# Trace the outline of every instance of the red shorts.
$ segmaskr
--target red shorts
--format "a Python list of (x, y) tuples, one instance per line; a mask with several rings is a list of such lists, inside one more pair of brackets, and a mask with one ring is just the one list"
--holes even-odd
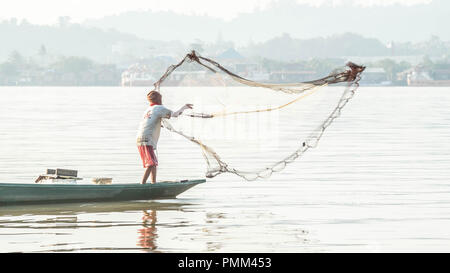
[(150, 167), (151, 166), (157, 166), (158, 164), (157, 158), (155, 154), (152, 146), (146, 145), (144, 146), (138, 146), (138, 149), (143, 163), (143, 167), (146, 168)]

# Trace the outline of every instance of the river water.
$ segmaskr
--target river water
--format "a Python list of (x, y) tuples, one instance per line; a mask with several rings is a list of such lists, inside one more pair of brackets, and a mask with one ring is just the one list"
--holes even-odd
[[(249, 182), (230, 174), (224, 174), (195, 187), (171, 200), (14, 206), (0, 206), (0, 252), (432, 252), (450, 252), (450, 88), (361, 87), (342, 113), (341, 117), (327, 130), (318, 147), (307, 152), (303, 157), (269, 179)], [(82, 177), (105, 176), (114, 178), (113, 183), (134, 183), (139, 182), (143, 171), (134, 141), (137, 125), (146, 105), (143, 88), (0, 87), (0, 183), (32, 183), (37, 176), (52, 167), (77, 169)], [(177, 144), (167, 145), (164, 141), (176, 141), (162, 134), (160, 151), (166, 150), (162, 158), (160, 177), (169, 179), (202, 178), (205, 166), (197, 147), (177, 140)]]

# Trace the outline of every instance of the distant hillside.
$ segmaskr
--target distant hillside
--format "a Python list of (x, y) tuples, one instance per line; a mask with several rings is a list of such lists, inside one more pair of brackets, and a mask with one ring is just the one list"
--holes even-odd
[(97, 28), (84, 26), (77, 24), (69, 24), (62, 26), (48, 26), (34, 25), (24, 22), (18, 23), (14, 20), (0, 22), (1, 43), (0, 41), (0, 61), (4, 60), (14, 51), (18, 51), (21, 55), (30, 56), (36, 55), (43, 45), (47, 52), (54, 55), (77, 56), (87, 57), (99, 62), (113, 62), (118, 60), (113, 58), (114, 54), (127, 50), (137, 56), (140, 54), (147, 55), (153, 47), (162, 47), (166, 42), (147, 40), (137, 37), (133, 34), (122, 33), (116, 30), (104, 30)]
[(274, 38), (262, 43), (258, 43), (243, 49), (242, 52), (248, 56), (258, 56), (278, 60), (286, 61), (313, 58), (330, 58), (348, 56), (384, 56), (389, 55), (389, 49), (377, 39), (366, 38), (356, 34), (347, 33), (324, 38), (302, 39), (293, 39), (290, 35), (286, 34)]
[(169, 11), (165, 12), (139, 11), (124, 13), (99, 19), (85, 21), (86, 25), (99, 27), (104, 29), (113, 28), (123, 32), (131, 33), (143, 38), (169, 41), (176, 40), (191, 42), (195, 39), (213, 42), (219, 37), (219, 31), (225, 40), (230, 40), (239, 45), (246, 45), (249, 41), (262, 42), (287, 32), (293, 37), (300, 39), (307, 39), (349, 32), (379, 39), (385, 44), (389, 41), (404, 42), (408, 41), (417, 42), (429, 39), (431, 35), (436, 35), (445, 40), (450, 40), (450, 33), (447, 28), (450, 23), (450, 0), (434, 0), (429, 4), (409, 5), (396, 5), (364, 7), (346, 4), (334, 6), (330, 4), (317, 7), (313, 7), (292, 1), (275, 1), (270, 8), (249, 13), (243, 13), (234, 19), (230, 21), (204, 16), (191, 16), (178, 14)]
[[(301, 39), (290, 34), (286, 33), (272, 37), (266, 41), (250, 43), (246, 46), (236, 46), (233, 42), (219, 39), (209, 43), (196, 39), (194, 43), (182, 42), (178, 40), (162, 41), (139, 38), (135, 35), (112, 30), (107, 30), (76, 24), (68, 24), (57, 26), (48, 26), (34, 25), (24, 22), (19, 24), (13, 20), (0, 22), (0, 31), (2, 39), (0, 46), (0, 63), (4, 62), (17, 53), (26, 59), (30, 57), (40, 61), (53, 62), (62, 56), (86, 57), (98, 63), (117, 64), (122, 67), (146, 58), (158, 58), (163, 65), (172, 60), (177, 60), (191, 49), (195, 49), (206, 56), (233, 59), (260, 57), (281, 61), (295, 61), (316, 58), (367, 57), (417, 56), (421, 59), (425, 54), (434, 59), (449, 58), (450, 48), (450, 43), (443, 41), (436, 35), (427, 40), (419, 43), (395, 43), (386, 44), (377, 39), (350, 32), (306, 39)], [(45, 58), (34, 58), (45, 55)]]

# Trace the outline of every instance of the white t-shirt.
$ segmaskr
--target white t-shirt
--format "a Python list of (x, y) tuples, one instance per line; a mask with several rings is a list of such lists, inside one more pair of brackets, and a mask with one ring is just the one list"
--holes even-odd
[(160, 135), (161, 127), (161, 118), (170, 118), (173, 112), (162, 105), (154, 105), (148, 107), (144, 113), (143, 119), (140, 124), (138, 129), (137, 138), (137, 146), (151, 145), (156, 150), (157, 143)]

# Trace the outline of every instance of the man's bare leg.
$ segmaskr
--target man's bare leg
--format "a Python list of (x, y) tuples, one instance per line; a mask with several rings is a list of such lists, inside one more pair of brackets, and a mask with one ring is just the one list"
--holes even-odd
[(151, 177), (152, 182), (150, 183), (155, 184), (156, 182), (156, 176), (157, 168), (156, 166), (152, 166)]
[(147, 180), (151, 173), (152, 174), (151, 181), (152, 179), (152, 184), (156, 183), (156, 166), (148, 166), (146, 170), (143, 177), (141, 184), (146, 184)]

